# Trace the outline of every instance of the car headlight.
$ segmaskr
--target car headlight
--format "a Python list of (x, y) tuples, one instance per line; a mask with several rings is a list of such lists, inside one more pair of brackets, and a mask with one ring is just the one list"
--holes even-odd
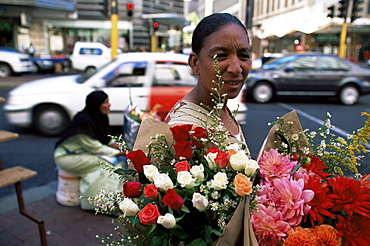
[(48, 60), (43, 60), (42, 63), (46, 66), (52, 66), (53, 64), (53, 62)]
[(370, 87), (370, 81), (363, 81), (363, 86)]
[(20, 96), (11, 96), (7, 98), (6, 104), (11, 105), (22, 105), (24, 102), (24, 97)]

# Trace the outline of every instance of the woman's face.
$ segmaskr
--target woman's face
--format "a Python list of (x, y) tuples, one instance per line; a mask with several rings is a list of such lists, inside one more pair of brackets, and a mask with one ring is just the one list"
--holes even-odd
[(107, 115), (110, 113), (110, 108), (111, 104), (109, 102), (109, 98), (106, 98), (104, 102), (101, 104), (100, 109), (101, 113)]
[(229, 99), (234, 98), (237, 96), (243, 87), (250, 70), (251, 60), (250, 46), (246, 32), (242, 27), (236, 24), (229, 24), (207, 37), (201, 50), (199, 55), (192, 54), (190, 58), (190, 64), (194, 73), (199, 76), (199, 85), (209, 93), (214, 91), (210, 88), (215, 88), (215, 84), (211, 81), (216, 79), (216, 74), (214, 64), (214, 56), (217, 55), (217, 59), (219, 63), (222, 79), (225, 82), (220, 94), (227, 93)]

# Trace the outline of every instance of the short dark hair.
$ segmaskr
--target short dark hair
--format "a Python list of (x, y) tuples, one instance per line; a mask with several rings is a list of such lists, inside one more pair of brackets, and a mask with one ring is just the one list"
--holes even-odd
[(246, 31), (247, 37), (248, 35), (246, 28), (242, 22), (236, 17), (228, 13), (215, 13), (202, 19), (194, 30), (192, 40), (192, 51), (199, 54), (207, 38), (213, 33), (219, 30), (223, 27), (230, 24), (236, 24), (242, 27)]

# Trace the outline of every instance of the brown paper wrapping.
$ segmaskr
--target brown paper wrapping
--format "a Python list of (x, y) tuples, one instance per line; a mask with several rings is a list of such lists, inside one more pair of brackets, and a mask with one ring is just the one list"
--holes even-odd
[[(277, 135), (275, 134), (276, 130), (280, 127), (280, 124), (274, 124), (276, 125), (272, 126), (268, 133), (267, 137), (266, 137), (257, 157), (257, 162), (263, 152), (264, 151), (268, 151), (271, 149), (275, 149), (281, 146), (274, 142), (276, 141)], [(288, 136), (292, 136), (293, 134), (297, 134), (304, 131), (303, 130), (300, 121), (297, 114), (295, 110), (294, 110), (280, 117), (284, 119), (285, 122), (290, 121), (294, 123), (287, 133)], [(309, 147), (309, 144), (305, 136), (301, 136), (303, 137), (303, 144), (305, 147)]]

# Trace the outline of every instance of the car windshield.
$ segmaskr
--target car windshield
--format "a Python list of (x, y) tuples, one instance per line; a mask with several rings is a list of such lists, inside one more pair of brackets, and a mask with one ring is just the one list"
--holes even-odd
[(290, 55), (292, 56), (287, 56), (282, 58), (274, 59), (267, 62), (262, 66), (262, 69), (267, 70), (278, 70), (286, 64), (293, 60), (294, 60), (298, 57), (295, 55)]
[(85, 73), (81, 75), (81, 76), (77, 78), (77, 83), (83, 84), (83, 83), (96, 74), (101, 70), (102, 70), (106, 67), (113, 62), (114, 62), (115, 59), (110, 62), (109, 62), (103, 66), (98, 69), (96, 69), (93, 73), (87, 74)]

